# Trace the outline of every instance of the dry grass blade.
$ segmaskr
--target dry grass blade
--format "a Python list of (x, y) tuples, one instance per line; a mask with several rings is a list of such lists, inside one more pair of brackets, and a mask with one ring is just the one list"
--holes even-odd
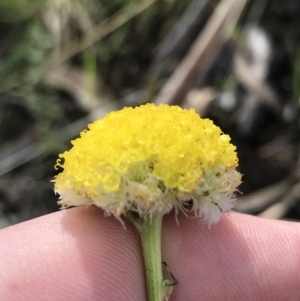
[(194, 30), (197, 28), (197, 23), (204, 17), (206, 12), (212, 1), (210, 0), (192, 0), (189, 4), (183, 14), (158, 47), (157, 52), (155, 56), (148, 72), (148, 78), (152, 79), (157, 77), (161, 72), (165, 66), (167, 61), (170, 57), (178, 55), (186, 46), (190, 44), (190, 36), (193, 35)]
[(91, 46), (95, 43), (115, 30), (145, 10), (150, 6), (158, 0), (146, 0), (141, 3), (137, 1), (128, 5), (123, 9), (114, 15), (105, 20), (96, 26), (89, 32), (86, 33), (80, 40), (76, 39), (71, 42), (64, 48), (59, 50), (55, 50), (51, 55), (46, 65), (50, 67), (56, 66), (64, 62), (70, 58)]
[[(0, 162), (0, 176), (2, 176), (13, 170), (21, 165), (34, 159), (38, 157), (44, 153), (45, 149), (41, 148), (38, 142), (36, 142), (4, 158)], [(91, 113), (85, 117), (78, 120), (68, 125), (61, 129), (58, 135), (61, 141), (68, 141), (73, 137), (77, 135), (91, 122), (95, 120), (104, 117), (108, 113), (116, 109), (118, 103), (114, 102), (101, 107)]]
[(235, 27), (238, 19), (248, 0), (223, 0), (216, 9), (202, 33), (199, 36), (194, 43), (186, 56), (172, 75), (167, 81), (154, 101), (156, 103), (167, 103), (169, 104), (176, 103), (181, 99), (183, 99), (190, 86), (194, 73), (198, 70), (205, 71), (205, 70), (216, 56), (221, 46), (230, 33)]
[(292, 190), (294, 196), (293, 187), (297, 187), (299, 180), (300, 174), (300, 170), (298, 167), (290, 176), (279, 182), (251, 193), (246, 196), (238, 198), (237, 203), (235, 210), (239, 212), (251, 214), (267, 210), (275, 204), (279, 202), (283, 199), (285, 199), (285, 196), (289, 196)]
[(292, 185), (289, 180), (286, 179), (281, 182), (261, 189), (242, 197), (239, 197), (235, 209), (237, 212), (252, 214), (261, 211), (279, 201), (279, 200), (284, 194), (288, 192)]
[(236, 54), (234, 60), (234, 68), (237, 75), (239, 79), (243, 84), (246, 89), (251, 93), (258, 96), (261, 101), (277, 116), (281, 116), (282, 112), (282, 106), (280, 101), (277, 95), (267, 83), (261, 80), (254, 74), (240, 54)]
[(45, 74), (44, 80), (46, 84), (58, 90), (64, 91), (70, 95), (71, 95), (81, 109), (82, 108), (85, 112), (92, 112), (103, 106), (107, 104), (116, 102), (115, 98), (113, 97), (112, 93), (109, 92), (107, 88), (104, 88), (102, 82), (98, 79), (92, 77), (81, 69), (73, 66), (67, 66), (63, 64), (55, 68), (53, 68)]
[(300, 190), (300, 184), (298, 183), (293, 186), (282, 198), (278, 203), (274, 204), (259, 214), (258, 216), (266, 218), (277, 219), (282, 219), (288, 212), (293, 206), (299, 202)]

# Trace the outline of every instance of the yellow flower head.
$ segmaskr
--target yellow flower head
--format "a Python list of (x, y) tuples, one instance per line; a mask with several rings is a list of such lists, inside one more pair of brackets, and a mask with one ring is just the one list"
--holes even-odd
[(65, 169), (54, 178), (55, 190), (61, 197), (59, 204), (65, 206), (94, 204), (102, 208), (109, 214), (119, 216), (128, 210), (135, 211), (141, 215), (146, 214), (165, 214), (174, 208), (183, 210), (190, 208), (207, 223), (211, 224), (219, 220), (222, 212), (229, 211), (233, 206), (232, 196), (240, 182), (240, 174), (234, 169), (239, 165), (234, 145), (230, 144), (230, 137), (222, 133), (220, 129), (210, 120), (200, 118), (194, 110), (184, 110), (177, 106), (147, 104), (134, 108), (128, 108), (108, 114), (104, 118), (89, 125), (89, 130), (83, 131), (78, 139), (72, 141), (72, 149), (59, 155), (57, 165)]

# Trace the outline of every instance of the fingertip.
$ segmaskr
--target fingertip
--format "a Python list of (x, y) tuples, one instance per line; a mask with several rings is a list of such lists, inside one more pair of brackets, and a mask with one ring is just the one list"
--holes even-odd
[(0, 286), (0, 300), (69, 300), (119, 300), (127, 296), (129, 300), (142, 300), (144, 295), (144, 283), (139, 243), (133, 228), (129, 225), (125, 231), (122, 225), (113, 218), (104, 218), (101, 210), (94, 208), (88, 208), (80, 207), (52, 214), (5, 229), (0, 233), (1, 239), (7, 243), (0, 246), (0, 256), (5, 259), (0, 268), (1, 281)]
[(273, 300), (291, 300), (292, 296), (300, 296), (300, 277), (298, 272), (300, 267), (299, 256), (299, 226), (294, 223), (268, 220), (232, 212), (229, 216), (225, 215), (220, 222), (210, 228), (202, 226), (197, 219), (190, 219), (183, 216), (179, 217), (179, 227), (171, 216), (166, 219), (164, 231), (163, 248), (164, 259), (168, 264), (171, 270), (179, 280), (179, 285), (174, 289), (173, 300), (199, 300), (199, 296), (206, 300)]

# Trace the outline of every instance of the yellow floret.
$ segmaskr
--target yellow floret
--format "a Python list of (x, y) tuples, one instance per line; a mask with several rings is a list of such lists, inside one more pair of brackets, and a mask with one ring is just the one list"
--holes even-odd
[(72, 205), (95, 204), (103, 208), (109, 213), (120, 214), (127, 210), (136, 210), (140, 213), (162, 213), (167, 212), (176, 206), (180, 207), (184, 201), (191, 200), (196, 201), (195, 195), (201, 187), (211, 193), (208, 175), (223, 179), (225, 173), (235, 174), (234, 179), (225, 188), (230, 190), (230, 198), (240, 181), (240, 175), (234, 170), (238, 163), (235, 147), (230, 142), (229, 136), (222, 133), (220, 129), (209, 119), (203, 119), (193, 110), (184, 110), (177, 106), (147, 104), (134, 108), (125, 108), (120, 111), (110, 113), (103, 118), (89, 125), (89, 130), (83, 131), (78, 139), (72, 141), (72, 149), (61, 154), (57, 164), (64, 169), (55, 179), (55, 189), (62, 197), (61, 205)]

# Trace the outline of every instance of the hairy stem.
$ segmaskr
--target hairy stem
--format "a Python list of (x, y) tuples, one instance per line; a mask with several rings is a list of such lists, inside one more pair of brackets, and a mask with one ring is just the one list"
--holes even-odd
[(141, 218), (134, 218), (130, 213), (126, 215), (129, 220), (133, 222), (138, 231), (140, 235), (143, 249), (144, 257), (145, 269), (147, 288), (148, 301), (164, 301), (169, 292), (170, 281), (163, 278), (162, 267), (161, 244), (162, 222), (163, 216), (161, 215), (146, 216)]

